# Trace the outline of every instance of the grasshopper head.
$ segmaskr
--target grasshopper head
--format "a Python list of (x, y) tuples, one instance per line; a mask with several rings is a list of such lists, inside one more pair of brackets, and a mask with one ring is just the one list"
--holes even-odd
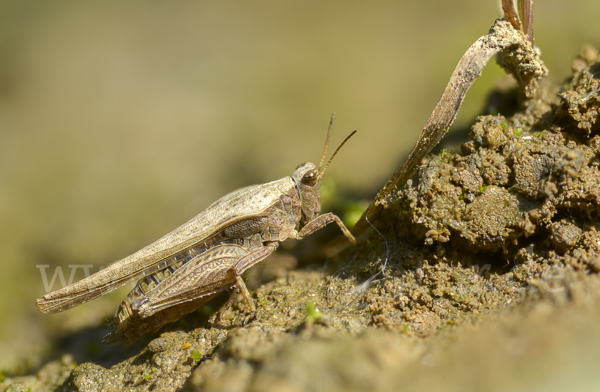
[(320, 191), (321, 179), (335, 156), (340, 149), (347, 141), (351, 137), (357, 132), (355, 131), (345, 138), (332, 155), (327, 163), (323, 167), (327, 151), (334, 115), (332, 115), (330, 122), (326, 142), (318, 169), (313, 163), (303, 163), (298, 166), (292, 175), (292, 178), (295, 183), (297, 189), (301, 200), (301, 204), (302, 216), (300, 222), (300, 228), (317, 217), (320, 211), (321, 207)]
[(320, 190), (321, 178), (318, 168), (312, 163), (308, 162), (299, 165), (291, 176), (297, 188), (301, 201), (302, 217), (300, 223), (303, 226), (315, 218), (319, 214), (321, 207)]

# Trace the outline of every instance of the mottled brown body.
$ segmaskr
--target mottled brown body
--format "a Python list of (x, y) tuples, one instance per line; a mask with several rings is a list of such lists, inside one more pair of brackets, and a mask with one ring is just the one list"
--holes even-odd
[[(301, 239), (331, 222), (336, 222), (350, 241), (355, 244), (355, 239), (337, 216), (330, 213), (320, 215), (320, 182), (327, 165), (322, 171), (310, 162), (298, 166), (292, 176), (268, 183), (239, 189), (223, 197), (188, 222), (141, 250), (78, 282), (45, 295), (37, 300), (37, 308), (44, 313), (57, 313), (90, 301), (135, 279), (140, 280), (117, 310), (113, 324), (117, 329), (104, 340), (108, 343), (133, 342), (143, 334), (150, 333), (196, 309), (218, 293), (236, 287), (244, 294), (251, 310), (256, 310), (241, 276), (244, 271), (268, 256), (287, 238)], [(223, 310), (227, 308), (233, 296)]]

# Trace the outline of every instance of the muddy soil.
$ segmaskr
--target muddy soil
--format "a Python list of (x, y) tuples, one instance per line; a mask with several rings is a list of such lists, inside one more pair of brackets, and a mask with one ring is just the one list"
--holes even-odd
[(347, 248), (325, 264), (318, 258), (307, 260), (281, 252), (249, 271), (246, 277), (258, 310), (252, 316), (241, 296), (219, 325), (214, 314), (224, 299), (211, 304), (131, 346), (105, 346), (98, 344), (106, 327), (87, 329), (57, 339), (46, 363), (28, 376), (4, 376), (0, 391), (175, 391), (264, 391), (513, 390), (593, 390), (600, 385), (597, 369), (600, 359), (600, 307), (596, 306), (600, 297), (600, 168), (600, 55), (594, 47), (585, 47), (572, 64), (573, 75), (562, 86), (544, 85), (534, 99), (517, 103), (514, 85), (491, 93), (486, 114), (476, 119), (468, 139), (455, 151), (444, 151), (430, 158), (403, 190), (399, 190), (384, 213), (388, 229), (373, 236), (356, 249)]

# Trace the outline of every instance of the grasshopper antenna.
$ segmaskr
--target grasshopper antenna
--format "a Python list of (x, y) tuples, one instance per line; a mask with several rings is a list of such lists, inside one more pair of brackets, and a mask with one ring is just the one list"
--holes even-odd
[(321, 180), (325, 172), (330, 164), (337, 153), (341, 148), (357, 131), (356, 130), (351, 133), (351, 134), (347, 136), (344, 140), (335, 151), (323, 169), (317, 178), (317, 182)]
[(321, 173), (321, 169), (325, 159), (328, 148), (332, 126), (335, 115), (335, 113), (332, 113), (328, 129), (328, 131), (324, 148), (318, 169)]

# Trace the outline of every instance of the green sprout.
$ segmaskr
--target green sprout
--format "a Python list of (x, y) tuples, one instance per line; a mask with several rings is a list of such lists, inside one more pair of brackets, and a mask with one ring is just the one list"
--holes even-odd
[(193, 349), (191, 353), (193, 359), (195, 363), (200, 362), (202, 359), (202, 355), (197, 349)]
[(314, 302), (313, 302), (309, 300), (306, 302), (305, 309), (305, 324), (308, 330), (309, 329), (310, 329), (315, 322), (320, 319), (323, 315), (321, 312), (319, 312)]

